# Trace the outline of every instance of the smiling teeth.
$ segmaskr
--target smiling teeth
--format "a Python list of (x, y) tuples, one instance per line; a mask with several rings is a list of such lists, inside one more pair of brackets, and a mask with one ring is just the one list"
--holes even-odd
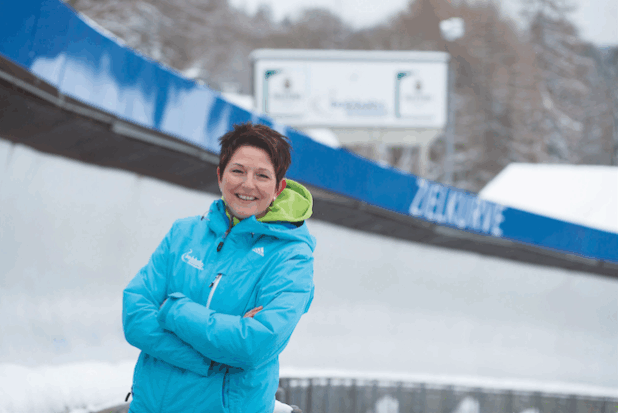
[(254, 197), (250, 197), (241, 195), (237, 195), (240, 199), (248, 201), (251, 201), (257, 199)]

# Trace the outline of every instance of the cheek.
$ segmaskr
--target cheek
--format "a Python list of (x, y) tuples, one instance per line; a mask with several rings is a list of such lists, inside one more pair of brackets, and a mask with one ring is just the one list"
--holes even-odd
[(269, 200), (269, 202), (272, 201), (276, 194), (275, 190), (275, 186), (271, 184), (265, 184), (261, 187), (261, 191), (263, 195), (263, 196)]
[(231, 191), (238, 185), (238, 180), (233, 178), (233, 176), (228, 175), (223, 178), (221, 185), (222, 186), (224, 190)]

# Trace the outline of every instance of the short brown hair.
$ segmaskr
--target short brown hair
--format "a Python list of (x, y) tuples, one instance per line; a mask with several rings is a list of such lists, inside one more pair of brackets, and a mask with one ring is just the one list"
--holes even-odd
[(232, 156), (239, 147), (244, 146), (253, 146), (265, 150), (268, 154), (275, 170), (277, 185), (283, 179), (291, 163), (291, 146), (288, 138), (267, 126), (259, 124), (248, 123), (234, 125), (234, 130), (228, 132), (219, 138), (221, 149), (219, 160), (219, 168), (222, 175)]

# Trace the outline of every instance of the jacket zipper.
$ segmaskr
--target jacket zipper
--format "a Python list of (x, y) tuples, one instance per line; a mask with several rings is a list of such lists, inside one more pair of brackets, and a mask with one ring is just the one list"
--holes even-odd
[(231, 216), (229, 226), (222, 238), (216, 249), (218, 253), (219, 252), (220, 252), (228, 235), (233, 227), (233, 220), (234, 218), (232, 214)]
[(209, 309), (214, 293), (220, 281), (220, 280), (223, 275), (222, 273), (218, 273), (215, 279), (209, 286), (211, 290), (209, 294), (206, 306), (207, 309)]
[[(219, 273), (209, 287), (211, 288), (207, 302), (206, 307), (208, 309), (210, 308), (211, 300), (223, 274)], [(230, 232), (233, 227), (233, 220), (234, 218), (232, 214), (230, 213), (229, 227), (228, 227), (216, 249), (218, 253), (220, 252), (226, 239)]]

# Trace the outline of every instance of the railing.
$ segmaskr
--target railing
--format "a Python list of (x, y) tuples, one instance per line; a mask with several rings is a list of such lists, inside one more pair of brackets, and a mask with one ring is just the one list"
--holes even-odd
[(618, 398), (532, 392), (488, 389), (421, 383), (377, 381), (350, 379), (334, 379), (316, 378), (312, 379), (282, 378), (277, 396), (279, 401), (299, 406), (304, 413), (618, 413)]

